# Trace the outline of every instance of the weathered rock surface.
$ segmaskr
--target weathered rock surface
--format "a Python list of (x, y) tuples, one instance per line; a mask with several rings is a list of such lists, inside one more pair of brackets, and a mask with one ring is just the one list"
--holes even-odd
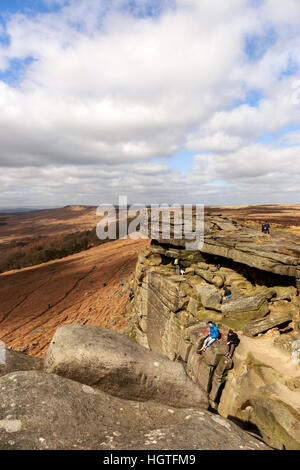
[(234, 367), (229, 371), (224, 389), (221, 396), (218, 411), (223, 417), (234, 417), (243, 425), (250, 425), (257, 428), (265, 441), (274, 448), (291, 450), (300, 448), (300, 395), (296, 385), (291, 390), (291, 379), (287, 380), (273, 368), (268, 365), (257, 360), (241, 342), (234, 355)]
[(43, 369), (43, 359), (42, 359), (27, 355), (21, 352), (9, 349), (5, 349), (4, 363), (0, 365), (0, 376), (4, 375), (10, 372), (16, 371), (20, 371), (39, 370)]
[(204, 307), (208, 309), (217, 310), (221, 310), (221, 302), (222, 296), (221, 294), (215, 286), (216, 285), (201, 285), (201, 284), (196, 287), (197, 293), (200, 299), (203, 306)]
[(265, 318), (257, 320), (251, 321), (245, 326), (243, 330), (245, 334), (252, 336), (258, 335), (260, 333), (265, 332), (270, 329), (290, 322), (292, 317), (288, 314), (282, 316), (273, 318)]
[(127, 400), (112, 396), (88, 386), (56, 375), (38, 371), (13, 372), (0, 378), (0, 449), (31, 450), (66, 450), (73, 449), (94, 450), (171, 449), (177, 450), (192, 449), (219, 449), (250, 450), (269, 449), (266, 445), (248, 434), (233, 423), (221, 417), (208, 412), (193, 408), (182, 409), (151, 402), (139, 402)]
[(198, 407), (207, 408), (208, 404), (206, 394), (190, 380), (181, 364), (177, 362), (171, 362), (167, 357), (148, 350), (119, 334), (99, 327), (75, 325), (66, 325), (57, 329), (45, 357), (45, 371), (57, 374), (97, 388), (116, 396), (128, 399), (157, 401), (163, 403), (180, 407)]

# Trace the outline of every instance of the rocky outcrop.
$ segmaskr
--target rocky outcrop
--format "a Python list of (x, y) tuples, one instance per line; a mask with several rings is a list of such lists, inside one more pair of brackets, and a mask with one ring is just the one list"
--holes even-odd
[(63, 376), (123, 398), (142, 401), (150, 400), (178, 407), (195, 407), (208, 408), (208, 402), (205, 393), (193, 384), (180, 363), (170, 361), (167, 357), (151, 351), (115, 332), (98, 327), (75, 325), (66, 325), (58, 328), (48, 349), (45, 358), (45, 368), (47, 372)]
[[(292, 346), (300, 336), (298, 327), (300, 319), (299, 272), (300, 247), (298, 241), (287, 235), (271, 236), (242, 226), (218, 214), (205, 217), (204, 241), (200, 249), (186, 250), (186, 239), (162, 238), (163, 230), (159, 230), (149, 246), (141, 253), (136, 271), (135, 292), (129, 336), (152, 350), (166, 355), (173, 361), (180, 361), (193, 381), (206, 392), (210, 405), (220, 413), (227, 391), (230, 396), (229, 378), (239, 367), (237, 354), (232, 361), (225, 358), (225, 342), (221, 339), (200, 355), (200, 347), (208, 333), (206, 321), (211, 320), (217, 323), (225, 339), (229, 328), (252, 337), (256, 337), (266, 333), (274, 337), (274, 345), (288, 351), (288, 360), (296, 362), (298, 356)], [(286, 438), (280, 438), (272, 428), (272, 418), (276, 421), (275, 414), (263, 426), (259, 418), (262, 414), (253, 397), (251, 406), (258, 411), (252, 412), (253, 419), (241, 419), (238, 408), (247, 409), (247, 398), (241, 405), (238, 401), (238, 395), (233, 394), (235, 403), (228, 416), (254, 427), (278, 448), (300, 448), (300, 443), (286, 424)], [(278, 390), (278, 399), (298, 416), (299, 412), (294, 399), (290, 403)], [(184, 271), (184, 275), (177, 275), (174, 266), (174, 258), (179, 259)], [(230, 287), (233, 296), (228, 300), (222, 299), (224, 286)], [(171, 222), (171, 233), (179, 225)], [(248, 384), (250, 397), (252, 391), (251, 380)]]
[[(161, 222), (160, 229), (156, 232), (152, 233), (152, 239), (157, 240), (161, 245), (166, 243), (174, 247), (185, 248), (194, 235), (195, 240), (199, 240), (199, 249), (202, 254), (206, 254), (217, 256), (261, 270), (280, 275), (292, 277), (300, 280), (300, 247), (291, 236), (283, 234), (271, 236), (245, 226), (240, 225), (235, 221), (218, 214), (208, 215), (205, 216), (203, 225), (199, 223), (198, 232), (195, 223), (195, 216), (186, 218), (184, 227), (180, 216), (175, 220), (171, 214), (170, 223), (167, 218)], [(161, 237), (164, 233), (168, 233), (168, 224), (170, 227), (170, 233), (174, 235), (166, 239)], [(150, 224), (150, 216), (148, 216), (148, 227)], [(180, 238), (176, 238), (176, 234), (180, 234)], [(204, 234), (201, 233), (203, 228)]]
[[(210, 412), (193, 408), (183, 409), (149, 401), (145, 402), (133, 401), (115, 397), (94, 388), (54, 374), (50, 374), (40, 371), (23, 371), (6, 374), (0, 378), (0, 450), (7, 450), (137, 450), (141, 449), (194, 450), (224, 449), (231, 450), (253, 450), (268, 449), (267, 446), (244, 431), (235, 424)], [(101, 462), (101, 452), (98, 456)]]

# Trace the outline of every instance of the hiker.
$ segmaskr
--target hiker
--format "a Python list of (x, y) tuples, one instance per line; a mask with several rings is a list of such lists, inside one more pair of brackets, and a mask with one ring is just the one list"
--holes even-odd
[(129, 298), (131, 301), (134, 297), (134, 290), (131, 286), (129, 294)]
[(177, 257), (174, 261), (175, 268), (176, 270), (176, 274), (181, 275), (183, 275), (185, 272), (181, 266), (179, 262), (179, 260)]
[(232, 358), (234, 351), (240, 340), (239, 339), (237, 334), (230, 329), (228, 332), (227, 339), (227, 351), (225, 355), (226, 357), (231, 358)]
[(269, 223), (266, 223), (262, 224), (262, 232), (266, 234), (269, 234), (270, 232), (270, 225)]
[(209, 336), (205, 339), (202, 348), (201, 347), (200, 352), (203, 351), (203, 353), (206, 349), (208, 347), (216, 340), (219, 338), (220, 334), (218, 328), (215, 323), (214, 323), (211, 321), (208, 322), (209, 328)]
[(231, 294), (232, 294), (230, 289), (226, 286), (224, 286), (223, 291), (223, 296), (222, 301), (225, 301), (230, 299), (231, 298)]

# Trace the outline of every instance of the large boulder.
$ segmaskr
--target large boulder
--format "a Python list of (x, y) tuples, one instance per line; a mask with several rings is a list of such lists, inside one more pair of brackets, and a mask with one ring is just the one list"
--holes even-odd
[(22, 352), (9, 349), (2, 349), (1, 354), (3, 360), (0, 364), (0, 376), (5, 375), (10, 372), (17, 371), (40, 370), (43, 368), (43, 359), (27, 355)]
[(206, 394), (189, 379), (180, 363), (170, 361), (167, 357), (146, 349), (118, 333), (95, 326), (84, 326), (75, 324), (61, 326), (56, 332), (45, 356), (45, 370), (77, 381), (94, 387), (126, 399), (149, 400), (180, 407), (187, 407), (191, 406), (206, 408), (208, 403)]
[[(255, 450), (268, 449), (268, 447), (231, 422), (207, 411), (191, 408), (185, 409), (172, 407), (152, 402), (136, 402), (115, 397), (93, 388), (56, 375), (38, 371), (13, 372), (0, 378), (0, 450), (148, 450), (152, 449), (187, 450), (208, 450), (212, 449), (227, 450)], [(98, 455), (102, 464), (107, 454)]]

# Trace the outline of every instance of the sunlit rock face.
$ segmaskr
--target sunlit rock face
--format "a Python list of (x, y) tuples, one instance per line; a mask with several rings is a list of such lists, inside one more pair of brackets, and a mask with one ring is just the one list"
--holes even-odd
[[(274, 369), (273, 374), (266, 374), (258, 387), (256, 380), (237, 379), (236, 370), (242, 376), (249, 374), (255, 378), (257, 373), (271, 367), (256, 365), (261, 361), (255, 361), (255, 353), (243, 344), (243, 338), (249, 337), (259, 341), (269, 337), (273, 346), (287, 355), (287, 361), (295, 360), (295, 353), (292, 345), (299, 339), (300, 301), (299, 293), (300, 279), (300, 240), (290, 235), (267, 235), (239, 224), (235, 221), (219, 215), (207, 215), (204, 220), (203, 241), (200, 249), (188, 250), (184, 239), (161, 238), (165, 231), (162, 224), (149, 245), (141, 252), (136, 269), (135, 286), (135, 297), (133, 302), (130, 335), (133, 339), (154, 351), (164, 354), (174, 361), (180, 361), (193, 381), (206, 392), (211, 406), (224, 416), (232, 416), (241, 424), (255, 428), (274, 448), (300, 448), (299, 428), (300, 424), (300, 390), (295, 384), (292, 397), (286, 384), (289, 379), (288, 373), (283, 380)], [(208, 320), (215, 321), (223, 336), (201, 355), (199, 351), (208, 332)], [(239, 333), (241, 343), (237, 348), (232, 360), (225, 358), (227, 331), (232, 329)], [(257, 397), (276, 401), (276, 407), (269, 406), (268, 418), (263, 423), (262, 414), (268, 405)], [(177, 274), (174, 264), (177, 258), (185, 274)], [(223, 299), (225, 285), (232, 291), (230, 299)], [(174, 222), (170, 233), (180, 233)], [(295, 427), (287, 425), (293, 414)], [(282, 384), (281, 388), (274, 385), (278, 381)], [(282, 423), (281, 416), (287, 416), (286, 420)], [(277, 404), (282, 400), (282, 408)], [(284, 432), (279, 431), (283, 426)]]

